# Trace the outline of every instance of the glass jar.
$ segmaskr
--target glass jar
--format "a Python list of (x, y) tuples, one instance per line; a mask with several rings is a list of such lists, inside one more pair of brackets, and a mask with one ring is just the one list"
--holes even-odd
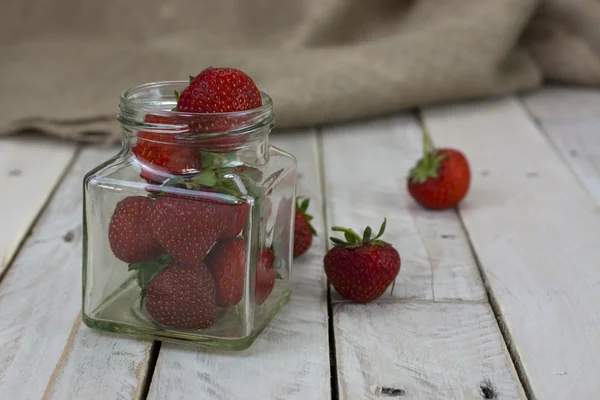
[(206, 114), (173, 112), (176, 103), (176, 91), (181, 92), (189, 82), (175, 81), (145, 84), (125, 91), (120, 96), (120, 112), (117, 118), (123, 129), (122, 149), (117, 155), (89, 172), (84, 180), (83, 311), (83, 322), (90, 327), (145, 338), (239, 350), (248, 348), (290, 296), (296, 173), (296, 161), (292, 155), (269, 145), (268, 138), (274, 124), (272, 100), (262, 92), (262, 107), (242, 112)]

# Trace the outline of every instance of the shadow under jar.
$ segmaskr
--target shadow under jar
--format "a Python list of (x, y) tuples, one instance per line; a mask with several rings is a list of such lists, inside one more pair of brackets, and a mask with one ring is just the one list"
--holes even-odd
[(176, 104), (175, 91), (181, 92), (189, 83), (183, 81), (148, 83), (125, 91), (120, 97), (120, 112), (117, 118), (123, 129), (122, 149), (116, 156), (89, 172), (84, 180), (83, 311), (83, 322), (90, 327), (145, 338), (239, 350), (249, 347), (290, 296), (290, 291), (296, 175), (296, 160), (290, 154), (269, 145), (268, 138), (274, 124), (272, 100), (262, 92), (262, 107), (242, 112), (206, 114), (172, 112)]

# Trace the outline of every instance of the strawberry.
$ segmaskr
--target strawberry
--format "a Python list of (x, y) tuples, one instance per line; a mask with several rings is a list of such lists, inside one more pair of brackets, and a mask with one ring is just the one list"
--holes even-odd
[(116, 257), (125, 262), (132, 263), (155, 257), (161, 254), (163, 250), (160, 244), (153, 235), (151, 228), (150, 230), (149, 215), (152, 204), (152, 200), (142, 196), (129, 196), (118, 202), (114, 212), (109, 223), (108, 236), (110, 247)]
[(444, 209), (454, 207), (467, 195), (471, 180), (469, 163), (464, 154), (458, 150), (449, 148), (443, 148), (429, 151), (427, 131), (423, 136), (423, 156), (410, 171), (407, 180), (407, 187), (410, 194), (421, 206), (430, 209)]
[(222, 307), (226, 307), (236, 305), (241, 299), (243, 294), (244, 288), (246, 265), (246, 244), (244, 240), (240, 238), (235, 238), (217, 242), (208, 255), (205, 261), (210, 270), (216, 285), (217, 296), (216, 301), (217, 306)]
[(295, 218), (294, 239), (294, 245), (293, 256), (297, 257), (305, 253), (310, 247), (312, 243), (312, 239), (313, 235), (316, 236), (316, 231), (310, 223), (313, 217), (306, 212), (309, 205), (309, 199), (305, 198), (300, 202), (298, 197), (296, 204)]
[(166, 268), (154, 276), (143, 293), (147, 312), (156, 323), (167, 328), (182, 329), (206, 329), (214, 323), (216, 316), (216, 293), (215, 284), (210, 272), (203, 262), (190, 267), (176, 262), (171, 262)]
[(179, 197), (168, 195), (157, 198), (150, 214), (150, 224), (155, 236), (165, 250), (181, 263), (187, 265), (200, 265), (210, 249), (215, 243), (226, 226), (227, 216), (224, 212), (223, 205), (213, 201), (197, 198)]
[(222, 207), (226, 220), (225, 225), (222, 231), (219, 235), (220, 239), (234, 238), (238, 236), (242, 230), (246, 222), (249, 208), (248, 203), (244, 202), (243, 203), (233, 204), (223, 204)]
[(274, 259), (274, 254), (271, 249), (266, 248), (261, 250), (257, 262), (256, 269), (255, 296), (256, 304), (261, 305), (263, 304), (271, 293), (274, 287), (276, 274), (273, 267)]
[[(177, 111), (188, 113), (195, 113), (210, 114), (219, 113), (219, 115), (194, 115), (185, 118), (185, 123), (189, 125), (191, 133), (213, 133), (230, 131), (247, 126), (251, 116), (239, 115), (221, 115), (221, 113), (231, 113), (255, 109), (262, 105), (262, 97), (254, 81), (246, 74), (240, 70), (232, 68), (211, 68), (201, 71), (178, 96)], [(197, 139), (199, 145), (208, 151), (229, 153), (237, 150), (246, 142), (247, 134), (239, 133)]]
[(232, 68), (210, 68), (201, 71), (179, 95), (176, 109), (181, 112), (194, 113), (226, 113), (253, 109), (262, 106), (262, 99), (259, 91), (253, 80), (246, 74), (240, 70)]
[[(140, 163), (142, 171), (140, 176), (150, 183), (162, 183), (170, 174), (179, 175), (195, 172), (201, 168), (201, 158), (195, 147), (188, 144), (183, 144), (175, 140), (175, 134), (154, 132), (140, 131), (137, 135), (137, 141), (132, 151)], [(173, 124), (175, 120), (171, 117), (148, 114), (144, 118), (145, 122), (153, 124)]]
[(342, 296), (354, 302), (361, 303), (367, 303), (381, 296), (396, 277), (400, 269), (400, 255), (394, 247), (380, 239), (385, 230), (386, 222), (385, 218), (379, 232), (375, 237), (371, 238), (371, 228), (367, 226), (361, 239), (357, 233), (350, 229), (333, 226), (332, 231), (339, 231), (345, 234), (346, 242), (334, 237), (330, 238), (335, 246), (327, 252), (324, 258), (324, 270), (330, 282)]

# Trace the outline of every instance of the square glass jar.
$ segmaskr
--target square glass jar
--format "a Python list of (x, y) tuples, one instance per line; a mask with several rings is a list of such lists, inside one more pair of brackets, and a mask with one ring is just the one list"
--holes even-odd
[(239, 350), (247, 348), (272, 319), (290, 296), (296, 175), (296, 160), (288, 153), (269, 145), (268, 138), (274, 124), (272, 100), (262, 92), (262, 107), (242, 112), (205, 114), (172, 111), (176, 104), (175, 92), (184, 89), (188, 82), (175, 81), (144, 84), (121, 93), (119, 119), (123, 132), (122, 149), (117, 155), (89, 172), (84, 179), (83, 321), (89, 327), (150, 339)]

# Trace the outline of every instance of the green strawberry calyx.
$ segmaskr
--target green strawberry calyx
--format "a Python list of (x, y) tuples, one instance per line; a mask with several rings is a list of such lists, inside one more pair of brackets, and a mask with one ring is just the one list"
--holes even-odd
[(344, 232), (345, 241), (335, 237), (330, 237), (330, 239), (335, 246), (342, 246), (350, 248), (356, 248), (364, 245), (383, 246), (389, 245), (390, 244), (380, 239), (386, 228), (386, 217), (384, 220), (376, 236), (372, 238), (372, 230), (370, 226), (365, 229), (362, 236), (351, 229), (337, 226), (332, 227), (332, 231), (340, 232)]
[(140, 306), (144, 301), (148, 288), (152, 280), (172, 263), (173, 259), (169, 254), (163, 254), (161, 256), (151, 259), (129, 264), (128, 269), (130, 271), (137, 271), (137, 282), (141, 289), (141, 293)]
[(313, 216), (307, 213), (307, 211), (310, 201), (311, 200), (302, 196), (298, 196), (296, 200), (296, 209), (299, 211), (306, 221), (309, 228), (313, 236), (317, 236), (317, 233), (315, 229), (310, 222), (311, 221), (313, 220)]
[(423, 156), (410, 171), (408, 177), (412, 183), (419, 184), (425, 183), (430, 178), (435, 179), (439, 179), (439, 170), (446, 155), (438, 153), (436, 149), (430, 151), (429, 147), (428, 133), (426, 128), (423, 133), (422, 148)]
[(262, 178), (262, 172), (258, 169), (244, 165), (240, 166), (223, 167), (215, 165), (204, 169), (197, 173), (171, 177), (161, 184), (162, 187), (178, 187), (196, 191), (210, 190), (216, 193), (221, 193), (229, 195), (236, 198), (249, 195), (255, 197), (260, 197), (265, 195), (266, 189), (258, 183)]

